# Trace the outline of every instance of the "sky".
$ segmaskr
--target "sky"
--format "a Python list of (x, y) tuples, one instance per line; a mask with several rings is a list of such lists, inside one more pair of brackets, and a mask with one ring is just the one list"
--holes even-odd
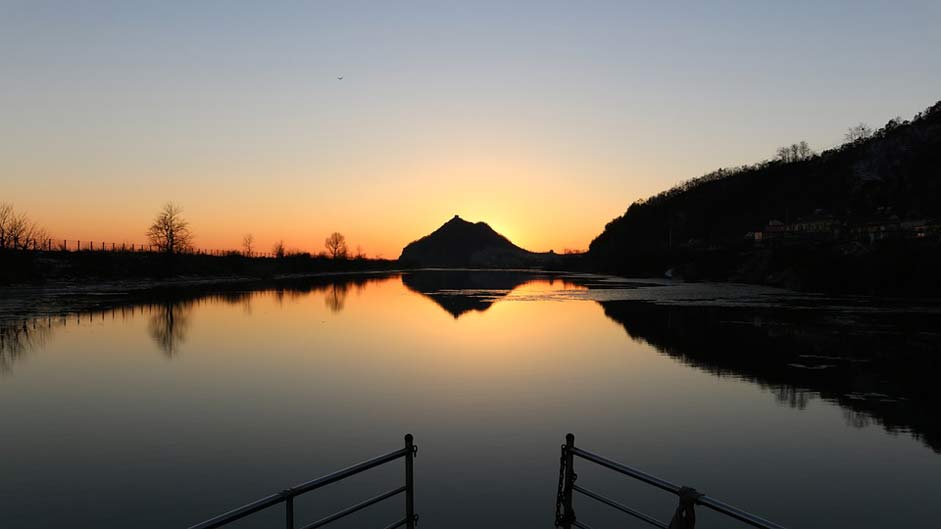
[(260, 250), (283, 238), (286, 247), (319, 252), (328, 234), (337, 230), (369, 256), (397, 257), (405, 244), (436, 229), (454, 215), (487, 223), (521, 246), (534, 251), (582, 249), (632, 202), (709, 171), (771, 158), (777, 147), (804, 139), (819, 151), (840, 144), (847, 128), (862, 121), (876, 128), (895, 116), (909, 118), (941, 98), (941, 2), (551, 2), (252, 2), (0, 1), (0, 202), (9, 202), (47, 228), (56, 238), (140, 243), (156, 211), (169, 200), (183, 207), (201, 249), (238, 248), (244, 233), (252, 233)]

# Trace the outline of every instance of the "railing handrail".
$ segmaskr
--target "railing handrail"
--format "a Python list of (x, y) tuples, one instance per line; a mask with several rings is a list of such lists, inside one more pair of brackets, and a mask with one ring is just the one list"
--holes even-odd
[[(405, 438), (406, 447), (361, 462), (262, 498), (234, 509), (192, 526), (188, 529), (214, 529), (238, 520), (269, 507), (284, 502), (288, 502), (288, 516), (289, 524), (293, 524), (293, 497), (309, 492), (403, 457), (411, 458), (417, 450), (409, 433)], [(307, 527), (319, 527), (328, 523), (403, 492), (410, 496), (407, 510), (411, 510), (411, 470), (409, 461), (405, 485), (359, 503), (315, 522)], [(409, 515), (400, 522), (396, 522), (392, 527), (397, 527), (409, 521)]]
[(569, 449), (573, 454), (608, 468), (655, 486), (671, 493), (677, 493), (680, 487), (670, 482), (617, 462), (600, 455), (575, 447)]
[(669, 529), (667, 524), (653, 517), (624, 505), (608, 497), (575, 484), (573, 484), (572, 489), (623, 512), (640, 519), (650, 524), (665, 529)]
[[(569, 434), (563, 449), (572, 455), (577, 456), (671, 493), (679, 495), (681, 487), (669, 481), (586, 450), (574, 446), (574, 436)], [(778, 524), (706, 495), (701, 495), (695, 503), (760, 529), (787, 529)], [(665, 524), (645, 514), (620, 504), (599, 494), (576, 485), (572, 481), (570, 485), (571, 489), (627, 513), (642, 519), (653, 525), (665, 526)]]
[(389, 498), (407, 491), (407, 487), (405, 485), (378, 495), (335, 513), (324, 517), (302, 527), (301, 529), (316, 529), (358, 511)]
[(362, 472), (400, 458), (406, 456), (410, 450), (406, 448), (403, 448), (398, 450), (358, 463), (332, 473), (301, 484), (288, 490), (294, 496), (315, 490), (319, 488)]

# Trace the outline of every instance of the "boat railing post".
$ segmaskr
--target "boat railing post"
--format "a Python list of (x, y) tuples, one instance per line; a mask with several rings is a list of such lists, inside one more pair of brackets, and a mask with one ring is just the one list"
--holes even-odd
[(413, 461), (417, 446), (413, 445), (413, 434), (406, 434), (405, 439), (405, 444), (406, 452), (405, 456), (406, 516), (406, 525), (407, 529), (414, 529), (416, 520), (414, 509), (414, 490)]
[(563, 501), (564, 515), (562, 528), (567, 529), (571, 529), (572, 523), (575, 519), (573, 504), (573, 487), (576, 477), (573, 467), (573, 463), (574, 459), (572, 451), (575, 438), (573, 433), (566, 434), (565, 455), (565, 470), (563, 496)]
[(286, 529), (294, 529), (294, 496), (290, 493), (285, 500), (286, 518)]

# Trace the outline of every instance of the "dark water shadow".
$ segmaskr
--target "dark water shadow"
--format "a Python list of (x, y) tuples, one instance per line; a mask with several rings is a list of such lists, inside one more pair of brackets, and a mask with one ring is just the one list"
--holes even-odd
[(819, 398), (841, 406), (847, 423), (858, 428), (877, 423), (890, 433), (908, 433), (937, 452), (941, 452), (941, 419), (937, 412), (941, 399), (936, 389), (936, 379), (941, 360), (941, 316), (934, 314), (878, 313), (858, 313), (691, 306), (667, 306), (635, 301), (599, 301), (608, 317), (621, 325), (630, 337), (647, 343), (674, 359), (720, 377), (730, 377), (751, 382), (768, 389), (781, 404), (800, 409), (805, 408), (810, 399)]
[(464, 314), (472, 311), (484, 312), (515, 289), (530, 282), (542, 280), (555, 280), (561, 277), (557, 274), (528, 271), (472, 270), (424, 270), (413, 272), (403, 273), (401, 279), (404, 286), (411, 291), (433, 300), (437, 305), (457, 319)]

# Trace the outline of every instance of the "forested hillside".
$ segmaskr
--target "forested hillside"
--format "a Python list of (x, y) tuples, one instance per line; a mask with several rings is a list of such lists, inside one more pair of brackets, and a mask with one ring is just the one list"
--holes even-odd
[[(706, 254), (722, 254), (721, 274), (743, 266), (742, 259), (754, 257), (752, 249), (802, 245), (820, 251), (838, 243), (863, 242), (872, 245), (875, 239), (921, 238), (923, 243), (936, 239), (936, 219), (941, 218), (941, 101), (907, 121), (894, 119), (875, 132), (856, 130), (841, 147), (815, 155), (803, 143), (779, 150), (777, 159), (743, 167), (724, 169), (688, 181), (653, 197), (633, 203), (623, 215), (611, 221), (590, 246), (590, 258), (596, 269), (620, 273), (657, 273), (701, 259)], [(808, 219), (825, 219), (824, 233), (810, 238), (802, 231)], [(748, 255), (728, 255), (731, 250), (745, 251)], [(790, 235), (775, 239), (776, 230)]]

